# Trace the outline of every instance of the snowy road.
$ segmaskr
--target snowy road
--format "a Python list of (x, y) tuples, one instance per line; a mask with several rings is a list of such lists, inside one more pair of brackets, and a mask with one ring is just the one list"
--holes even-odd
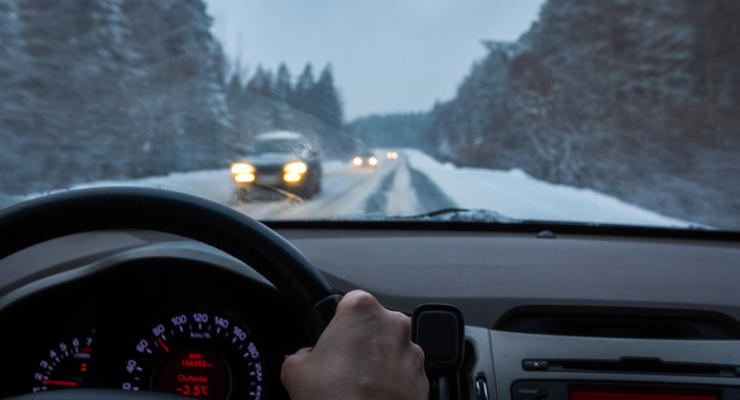
[(377, 168), (356, 168), (347, 164), (335, 162), (327, 163), (323, 177), (322, 192), (313, 198), (301, 202), (281, 201), (260, 201), (235, 204), (232, 206), (256, 218), (283, 219), (326, 218), (359, 218), (365, 216), (396, 216), (414, 214), (446, 207), (455, 207), (454, 203), (422, 173), (410, 167), (407, 157), (402, 156), (397, 160), (382, 160)]
[(313, 198), (302, 201), (288, 201), (276, 194), (257, 201), (243, 202), (236, 199), (228, 170), (215, 170), (188, 172), (128, 181), (98, 182), (82, 186), (126, 185), (168, 188), (205, 197), (232, 207), (258, 219), (304, 219), (327, 218), (337, 219), (412, 215), (450, 207), (493, 210), (504, 216), (519, 219), (571, 221), (686, 227), (689, 223), (629, 204), (607, 195), (591, 190), (553, 184), (535, 179), (516, 169), (508, 171), (474, 168), (465, 168), (440, 163), (419, 150), (408, 149), (399, 152), (398, 160), (385, 160), (385, 151), (378, 151), (380, 162), (378, 168), (356, 168), (348, 163), (329, 161), (324, 163), (322, 191)]

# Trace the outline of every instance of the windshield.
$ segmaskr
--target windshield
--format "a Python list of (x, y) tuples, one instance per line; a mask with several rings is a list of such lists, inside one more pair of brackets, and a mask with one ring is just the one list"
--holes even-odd
[(247, 154), (254, 155), (265, 153), (292, 153), (299, 152), (305, 149), (306, 146), (293, 140), (281, 140), (258, 140), (247, 147)]
[[(740, 40), (740, 3), (736, 0), (518, 0), (330, 2), (234, 0), (92, 0), (46, 1), (0, 0), (0, 208), (50, 192), (74, 188), (118, 185), (159, 187), (203, 196), (262, 220), (339, 220), (394, 219), (446, 220), (516, 224), (532, 221), (740, 230)], [(311, 143), (307, 150), (295, 153), (297, 143)]]

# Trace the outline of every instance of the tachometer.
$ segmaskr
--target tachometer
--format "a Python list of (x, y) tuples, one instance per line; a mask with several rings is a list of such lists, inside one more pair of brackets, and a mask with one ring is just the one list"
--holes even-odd
[(31, 390), (35, 392), (59, 389), (84, 387), (91, 368), (93, 351), (94, 329), (89, 334), (77, 336), (61, 341), (49, 350), (46, 357), (39, 361), (37, 370), (34, 374), (34, 385)]
[(244, 324), (224, 316), (202, 312), (176, 314), (152, 326), (151, 333), (143, 337), (136, 343), (133, 355), (125, 363), (125, 377), (121, 387), (126, 390), (149, 390), (165, 392), (206, 399), (244, 398), (258, 400), (263, 396), (263, 366), (259, 351), (249, 331)]

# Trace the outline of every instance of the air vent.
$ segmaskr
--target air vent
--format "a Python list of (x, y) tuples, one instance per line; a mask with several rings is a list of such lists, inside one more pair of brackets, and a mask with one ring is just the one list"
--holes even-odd
[(738, 322), (729, 317), (719, 313), (690, 311), (589, 307), (567, 308), (549, 307), (522, 307), (509, 312), (497, 322), (493, 329), (512, 332), (572, 336), (606, 337), (615, 338), (670, 339), (683, 340), (734, 340), (740, 338), (740, 326)]
[(686, 375), (723, 376), (736, 377), (736, 366), (732, 365), (719, 365), (692, 363), (667, 363), (659, 359), (645, 358), (624, 358), (617, 360), (550, 360), (548, 364), (548, 371), (558, 371), (601, 372), (647, 373), (654, 374)]

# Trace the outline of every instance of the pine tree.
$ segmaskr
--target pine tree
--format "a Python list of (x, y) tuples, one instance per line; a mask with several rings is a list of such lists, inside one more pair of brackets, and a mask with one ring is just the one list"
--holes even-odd
[(304, 68), (296, 83), (290, 103), (295, 110), (310, 113), (311, 111), (311, 96), (313, 88), (315, 84), (315, 80), (314, 78), (311, 64), (309, 62)]
[(274, 91), (277, 99), (282, 102), (287, 102), (291, 98), (292, 94), (292, 82), (289, 70), (285, 64), (281, 63), (278, 69), (276, 78)]
[(331, 126), (338, 128), (342, 126), (342, 109), (338, 94), (335, 87), (333, 78), (331, 65), (327, 65), (322, 72), (318, 80), (312, 89), (310, 96), (313, 112), (317, 117)]
[(260, 65), (246, 86), (247, 106), (249, 110), (251, 122), (254, 127), (254, 134), (260, 131), (271, 130), (275, 128), (280, 119), (278, 114), (276, 100), (274, 92), (274, 82), (272, 72), (265, 69)]

